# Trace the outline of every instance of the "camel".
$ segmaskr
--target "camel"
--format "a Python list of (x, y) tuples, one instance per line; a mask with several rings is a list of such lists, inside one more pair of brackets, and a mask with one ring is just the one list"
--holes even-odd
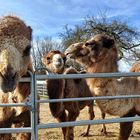
[[(65, 52), (67, 54), (67, 52), (71, 51), (71, 48), (73, 48), (73, 49), (76, 48), (76, 49), (79, 49), (79, 51), (81, 46), (84, 45), (84, 42), (78, 42), (78, 43), (75, 43), (69, 46), (69, 48), (67, 48), (66, 52)], [(103, 127), (102, 127), (101, 132), (102, 134), (106, 135), (107, 133), (105, 124), (103, 124)], [(100, 110), (101, 111), (101, 117), (102, 117), (102, 119), (105, 119), (105, 116), (106, 116), (105, 112), (102, 111), (102, 110)], [(76, 54), (77, 56), (80, 55), (80, 51), (79, 52), (77, 51), (77, 54)], [(84, 67), (85, 68), (85, 74), (87, 70), (86, 70), (86, 67)], [(96, 96), (94, 95), (94, 92), (92, 92), (93, 93), (93, 96)], [(76, 60), (76, 62), (80, 63)], [(69, 48), (70, 48), (70, 49)], [(72, 60), (73, 60), (73, 59)]]
[[(28, 96), (30, 93), (30, 84), (29, 82), (23, 83), (19, 83), (19, 81), (24, 75), (24, 77), (30, 75), (26, 72), (29, 70), (33, 72), (32, 65), (30, 54), (32, 35), (32, 31), (31, 27), (27, 26), (26, 25), (21, 19), (15, 16), (5, 16), (1, 18), (0, 19), (0, 71), (0, 103), (19, 103), (25, 101)], [(30, 112), (27, 107), (23, 107), (19, 106), (20, 107), (0, 107), (0, 128), (10, 128), (13, 124), (14, 126), (15, 127), (29, 127), (30, 125)], [(29, 140), (32, 138), (31, 137), (30, 133), (17, 133), (16, 140)], [(13, 135), (9, 134), (0, 134), (0, 140), (11, 140)]]
[[(117, 49), (115, 45), (115, 41), (111, 38), (105, 35), (100, 35), (100, 34), (93, 37), (79, 47), (74, 46), (70, 46), (65, 52), (65, 54), (69, 57), (74, 59), (86, 67), (88, 72), (91, 73), (104, 73), (117, 72), (118, 70), (117, 59), (118, 61), (118, 53)], [(140, 94), (140, 83), (137, 78), (130, 77), (119, 80), (118, 79), (109, 77), (111, 78), (89, 78), (87, 81), (91, 91), (93, 91), (96, 96), (106, 96), (123, 95)], [(121, 99), (107, 100), (109, 99), (103, 100), (97, 100), (98, 105), (102, 111), (111, 115), (123, 117), (131, 117), (137, 115), (135, 114), (140, 115), (140, 99), (136, 99), (132, 98), (133, 99)], [(122, 122), (124, 123), (120, 123), (120, 129), (119, 140), (126, 140), (128, 139), (133, 127), (133, 122)]]
[[(52, 99), (72, 98), (85, 97), (91, 97), (92, 95), (86, 82), (84, 79), (57, 79), (59, 80), (54, 79), (51, 79), (47, 80), (47, 86), (49, 98)], [(53, 117), (54, 117), (59, 121), (57, 122), (75, 121), (78, 116), (79, 116), (80, 110), (81, 110), (85, 107), (88, 106), (89, 109), (88, 110), (90, 120), (94, 119), (93, 102), (94, 101), (84, 101), (76, 102), (78, 101), (74, 101), (70, 102), (66, 102), (52, 103), (49, 104), (51, 113), (52, 113)], [(56, 51), (52, 51), (47, 54), (44, 55), (42, 59), (43, 64), (45, 65), (48, 70), (49, 71), (55, 74), (77, 74), (78, 72), (76, 69), (72, 68), (65, 68), (65, 63), (66, 59), (65, 55), (61, 52), (57, 50)], [(66, 128), (62, 128), (63, 136), (65, 140), (73, 140), (74, 138), (74, 127), (68, 127)], [(87, 131), (81, 135), (87, 136), (89, 133), (90, 125), (88, 125)], [(66, 109), (68, 112), (68, 114), (66, 114)]]

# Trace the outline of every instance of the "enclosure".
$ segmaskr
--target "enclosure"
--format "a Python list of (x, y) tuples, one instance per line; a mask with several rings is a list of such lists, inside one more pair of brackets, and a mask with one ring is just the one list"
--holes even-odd
[[(46, 98), (45, 99), (41, 97), (40, 101), (37, 98), (37, 81), (43, 81), (49, 79), (66, 79), (75, 78), (73, 79), (80, 78), (92, 78), (96, 77), (101, 78), (114, 77), (112, 78), (129, 77), (135, 77), (140, 76), (140, 73), (106, 73), (86, 74), (71, 74), (65, 75), (61, 74), (57, 75), (49, 74), (51, 75), (41, 75), (34, 73), (29, 72), (30, 74), (30, 78), (22, 78), (20, 82), (31, 82), (31, 94), (26, 101), (22, 103), (8, 104), (0, 104), (0, 107), (5, 106), (28, 106), (31, 112), (31, 127), (27, 128), (10, 128), (4, 129), (6, 128), (0, 128), (0, 133), (11, 133), (26, 132), (30, 132), (32, 135), (32, 140), (45, 139), (59, 139), (63, 137), (59, 134), (62, 134), (60, 129), (58, 130), (54, 129), (48, 129), (50, 128), (57, 128), (69, 126), (86, 126), (84, 125), (92, 124), (93, 126), (91, 129), (93, 136), (82, 138), (84, 139), (112, 139), (116, 139), (116, 137), (118, 134), (117, 129), (119, 129), (117, 124), (115, 127), (112, 123), (126, 122), (133, 121), (140, 121), (140, 117), (136, 116), (137, 117), (117, 118), (111, 118), (111, 116), (107, 117), (107, 119), (103, 120), (99, 119), (100, 113), (97, 107), (95, 107), (95, 116), (97, 113), (97, 118), (91, 121), (92, 120), (82, 120), (87, 112), (86, 113), (86, 109), (81, 112), (82, 116), (79, 116), (78, 120), (75, 122), (56, 123), (53, 118), (51, 120), (51, 115), (49, 111), (48, 104), (48, 103), (53, 102), (62, 102), (77, 101), (90, 100), (94, 100), (111, 99), (109, 100), (115, 99), (136, 98), (140, 98), (140, 95), (122, 96), (112, 96), (92, 97), (80, 98), (76, 98), (58, 99), (50, 100)], [(109, 127), (107, 127), (108, 137), (104, 136), (102, 137), (98, 131), (101, 129), (94, 125), (100, 124), (104, 124), (102, 123), (107, 123)], [(41, 123), (38, 124), (37, 119), (38, 121), (37, 110), (37, 104), (41, 104), (41, 108), (42, 108), (40, 112)], [(80, 127), (77, 127), (75, 128), (76, 132), (76, 139), (78, 139), (78, 135), (80, 135), (81, 131), (83, 131), (84, 127), (81, 130)], [(131, 133), (135, 135), (135, 136), (139, 136), (139, 134), (137, 131), (139, 128), (138, 122), (135, 126), (135, 130), (136, 132)], [(48, 132), (42, 131), (41, 129), (46, 129), (50, 131)], [(112, 136), (114, 130), (116, 134), (115, 138)], [(50, 136), (51, 134), (52, 132), (54, 136)], [(112, 125), (114, 129), (112, 131)], [(42, 116), (45, 114), (44, 118)]]

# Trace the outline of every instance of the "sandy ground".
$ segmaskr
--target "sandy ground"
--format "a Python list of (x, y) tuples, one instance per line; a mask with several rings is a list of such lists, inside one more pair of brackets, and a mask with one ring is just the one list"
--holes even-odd
[[(105, 136), (101, 133), (102, 125), (92, 125), (90, 131), (90, 136), (86, 137), (82, 137), (81, 134), (82, 133), (86, 130), (87, 126), (76, 126), (74, 129), (75, 140), (117, 140), (119, 133), (119, 124), (115, 124), (117, 123), (113, 124), (106, 124), (108, 134)], [(39, 140), (63, 140), (61, 129), (62, 128), (54, 128), (52, 129), (45, 129), (39, 130)], [(48, 104), (41, 104), (40, 118), (40, 122), (43, 123), (57, 122), (52, 116), (50, 112)], [(131, 140), (140, 140), (140, 122), (135, 122), (133, 128), (133, 132), (132, 130), (131, 137), (128, 139)], [(78, 116), (77, 120), (88, 120), (88, 112), (87, 108), (86, 108), (81, 111), (79, 117)], [(100, 119), (101, 117), (101, 113), (98, 107), (95, 106), (94, 111), (95, 109), (95, 115), (96, 115), (95, 119)], [(107, 118), (112, 118), (112, 116), (107, 115), (106, 119)]]

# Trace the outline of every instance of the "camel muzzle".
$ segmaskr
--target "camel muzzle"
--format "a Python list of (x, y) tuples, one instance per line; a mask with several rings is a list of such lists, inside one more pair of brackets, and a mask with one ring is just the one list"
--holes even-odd
[(4, 93), (13, 92), (15, 89), (17, 85), (18, 81), (18, 75), (16, 72), (15, 74), (7, 75), (2, 75), (1, 73), (1, 77), (0, 78), (1, 78), (0, 83), (1, 89)]

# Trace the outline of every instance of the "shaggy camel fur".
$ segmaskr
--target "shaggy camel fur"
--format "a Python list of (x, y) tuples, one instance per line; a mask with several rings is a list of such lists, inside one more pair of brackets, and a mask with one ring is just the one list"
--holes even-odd
[[(28, 76), (27, 71), (28, 70), (32, 71), (32, 65), (30, 56), (30, 52), (32, 36), (32, 30), (30, 27), (26, 26), (24, 22), (20, 19), (18, 17), (12, 16), (6, 16), (0, 19), (0, 103), (16, 103), (23, 102), (30, 93), (30, 83), (19, 83), (20, 78), (24, 76)], [(29, 127), (30, 125), (30, 113), (27, 107), (0, 107), (0, 128), (5, 127), (11, 127), (13, 123), (14, 127)], [(18, 133), (16, 137), (17, 140), (30, 140), (30, 134), (28, 133)], [(11, 134), (1, 134), (0, 136), (0, 140), (11, 140), (12, 138)]]
[[(103, 35), (96, 35), (96, 36), (87, 41), (84, 45), (82, 45), (79, 47), (72, 47), (74, 46), (69, 47), (66, 51), (67, 56), (73, 58), (82, 64), (86, 67), (88, 72), (91, 73), (100, 73), (117, 72), (118, 70), (117, 59), (118, 61), (118, 55), (117, 48), (116, 48), (114, 40), (107, 36)], [(140, 82), (136, 79), (138, 78), (123, 78), (122, 80), (118, 81), (117, 79), (113, 78), (91, 78), (87, 80), (90, 87), (90, 90), (94, 92), (96, 96), (104, 96), (125, 95), (130, 95), (136, 93), (140, 94)], [(116, 115), (122, 117), (126, 117), (131, 116), (140, 115), (140, 99), (136, 99), (132, 98), (134, 99), (130, 99), (102, 100), (98, 100), (97, 103), (103, 112), (107, 113), (111, 115)], [(122, 140), (127, 140), (132, 130), (133, 124), (133, 122), (122, 122), (124, 123), (120, 123), (120, 134), (119, 139)]]
[[(51, 80), (47, 80), (47, 86), (49, 98), (52, 99), (72, 98), (85, 97), (91, 97), (92, 95), (87, 85), (85, 80), (83, 79), (57, 79), (59, 80), (49, 79)], [(90, 107), (89, 108), (89, 118), (92, 120), (94, 117), (93, 105), (93, 101), (83, 101), (77, 102), (72, 101), (74, 102), (66, 102), (54, 103), (50, 103), (50, 109), (52, 114), (59, 122), (74, 121), (75, 121), (79, 114), (81, 109), (82, 109), (86, 106)], [(66, 58), (64, 54), (59, 51), (52, 51), (45, 55), (44, 56), (42, 61), (48, 70), (56, 74), (70, 74), (75, 73), (75, 74), (79, 73), (75, 70), (77, 69), (71, 68), (65, 69), (65, 62)], [(73, 128), (75, 127), (69, 127), (67, 128), (62, 128), (63, 134), (65, 140), (72, 140), (74, 139), (74, 135)], [(89, 125), (85, 134), (83, 135), (88, 135), (89, 133), (90, 125)], [(66, 114), (66, 109), (68, 112), (68, 114)]]

